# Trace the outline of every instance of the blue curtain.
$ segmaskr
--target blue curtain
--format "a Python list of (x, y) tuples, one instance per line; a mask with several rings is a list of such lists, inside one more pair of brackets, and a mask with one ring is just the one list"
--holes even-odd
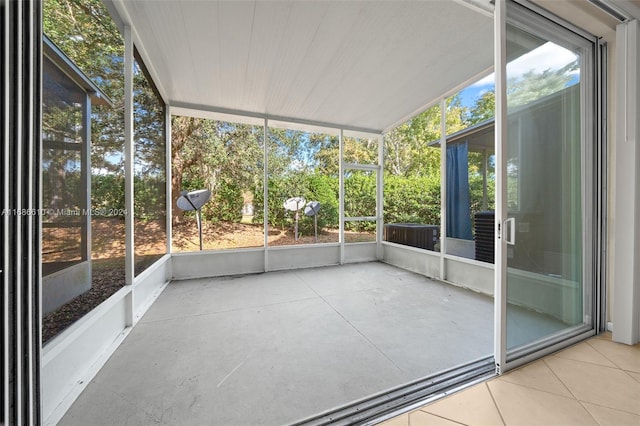
[(468, 167), (468, 145), (466, 141), (465, 142), (447, 146), (446, 182), (447, 194), (447, 236), (450, 237), (469, 240), (473, 240), (471, 225), (470, 202)]

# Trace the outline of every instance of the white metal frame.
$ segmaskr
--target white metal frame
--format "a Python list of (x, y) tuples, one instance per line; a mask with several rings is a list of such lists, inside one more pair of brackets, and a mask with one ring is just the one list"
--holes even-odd
[[(131, 28), (125, 24), (124, 31), (124, 148), (125, 160), (124, 164), (125, 180), (125, 274), (125, 286), (133, 285), (135, 276), (134, 251), (134, 159), (135, 152), (134, 139), (133, 86), (134, 48)], [(127, 317), (126, 326), (132, 326), (134, 322), (133, 305), (133, 291), (128, 296)]]
[(269, 223), (268, 206), (268, 170), (269, 166), (268, 157), (268, 140), (269, 136), (268, 123), (268, 119), (264, 117), (263, 132), (264, 137), (263, 146), (263, 218), (264, 226), (263, 230), (264, 236), (264, 271), (269, 271), (268, 242)]
[(384, 234), (384, 135), (377, 135), (378, 145), (378, 166), (376, 200), (377, 211), (376, 251), (376, 255), (379, 260), (383, 258), (382, 242)]
[(341, 128), (339, 136), (339, 209), (339, 233), (340, 255), (340, 264), (344, 264), (345, 260), (345, 252), (344, 229), (344, 190), (344, 164), (343, 160), (344, 148), (344, 130)]
[(614, 173), (615, 185), (614, 261), (613, 270), (615, 274), (615, 291), (613, 299), (612, 319), (613, 323), (613, 340), (629, 344), (634, 344), (640, 341), (640, 313), (639, 260), (639, 207), (640, 191), (639, 187), (640, 129), (637, 118), (640, 114), (640, 48), (640, 23), (637, 20), (618, 25), (616, 37), (616, 50), (618, 65), (617, 73), (616, 106), (620, 118), (616, 124), (616, 136), (615, 153), (616, 169)]
[(166, 253), (171, 254), (172, 252), (172, 165), (171, 161), (172, 157), (172, 128), (170, 107), (165, 104), (165, 138), (166, 144), (165, 148), (166, 152), (165, 165), (166, 187), (165, 191), (166, 197), (166, 236), (167, 238)]
[(497, 374), (499, 374), (573, 342), (595, 333), (594, 311), (596, 303), (593, 299), (594, 294), (592, 236), (589, 232), (582, 231), (583, 298), (590, 300), (585, 301), (585, 319), (592, 323), (571, 328), (528, 345), (507, 351), (506, 344), (507, 328), (506, 324), (507, 306), (507, 244), (510, 237), (506, 228), (510, 221), (507, 217), (507, 172), (504, 162), (506, 158), (507, 114), (506, 83), (506, 55), (507, 23), (513, 20), (518, 26), (534, 34), (540, 34), (551, 41), (570, 42), (582, 53), (581, 72), (581, 173), (582, 213), (583, 229), (593, 229), (593, 194), (594, 178), (585, 171), (590, 170), (593, 163), (593, 128), (592, 121), (595, 117), (593, 93), (595, 85), (590, 83), (598, 76), (593, 74), (593, 51), (578, 46), (588, 41), (597, 46), (596, 38), (574, 28), (570, 28), (576, 37), (570, 40), (564, 35), (559, 35), (557, 29), (565, 24), (558, 22), (538, 7), (534, 10), (540, 17), (523, 16), (528, 13), (530, 4), (525, 0), (497, 0), (494, 19), (496, 87), (495, 149), (496, 155), (496, 254), (495, 293), (494, 304), (495, 308), (494, 347)]
[(446, 135), (447, 137), (446, 114), (446, 98), (443, 97), (440, 102), (440, 127), (441, 135), (440, 142), (441, 150), (440, 155), (441, 159), (440, 170), (441, 197), (440, 230), (440, 279), (445, 280), (447, 276), (446, 271), (446, 266), (445, 255), (447, 252), (447, 181), (446, 177), (447, 175), (447, 157), (446, 152), (447, 146)]
[(496, 365), (496, 373), (501, 374), (506, 362), (506, 270), (506, 242), (502, 237), (502, 225), (507, 216), (507, 193), (506, 188), (507, 176), (506, 169), (503, 165), (505, 158), (504, 146), (507, 142), (502, 140), (506, 135), (507, 112), (506, 89), (506, 0), (496, 0), (495, 5), (494, 28), (494, 59), (496, 96), (495, 107), (495, 145), (496, 161), (495, 172), (496, 176), (495, 225), (495, 252), (494, 321), (494, 354)]
[[(352, 247), (359, 245), (370, 245), (370, 242), (356, 243), (350, 243), (346, 244), (344, 240), (344, 226), (345, 222), (359, 222), (367, 221), (376, 223), (376, 234), (375, 247), (376, 259), (382, 259), (383, 253), (382, 245), (383, 221), (383, 190), (384, 180), (383, 176), (384, 150), (384, 139), (382, 134), (367, 132), (348, 131), (348, 137), (359, 138), (367, 138), (376, 140), (377, 144), (377, 164), (344, 163), (344, 138), (345, 129), (341, 129), (340, 133), (339, 184), (339, 201), (340, 217), (339, 224), (340, 230), (341, 264), (348, 261), (344, 250), (350, 251)], [(345, 217), (344, 212), (345, 195), (344, 186), (344, 173), (349, 170), (374, 172), (376, 175), (376, 191), (375, 195), (376, 201), (375, 216), (368, 216)]]

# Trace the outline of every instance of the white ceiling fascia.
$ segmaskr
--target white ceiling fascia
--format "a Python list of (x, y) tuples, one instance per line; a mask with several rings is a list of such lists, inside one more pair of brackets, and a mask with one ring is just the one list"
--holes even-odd
[(198, 105), (175, 102), (170, 105), (170, 114), (174, 115), (203, 118), (247, 124), (258, 125), (263, 125), (265, 119), (274, 123), (274, 127), (320, 132), (333, 134), (341, 129), (354, 134), (367, 135), (379, 135), (383, 133), (379, 130), (347, 126), (338, 124), (299, 119), (290, 117), (262, 114), (252, 112), (213, 107), (206, 105)]
[(330, 127), (306, 124), (271, 119), (267, 119), (267, 123), (270, 128), (274, 128), (291, 130), (295, 130), (305, 132), (313, 133), (326, 134), (335, 136), (339, 136), (340, 132), (340, 128), (334, 127)]
[(171, 116), (181, 116), (199, 118), (245, 124), (263, 126), (265, 117), (231, 112), (224, 112), (217, 110), (213, 110), (206, 106), (169, 105), (169, 112)]
[(360, 132), (356, 131), (346, 130), (342, 133), (344, 137), (354, 138), (367, 139), (372, 139), (376, 140), (384, 135), (382, 133)]

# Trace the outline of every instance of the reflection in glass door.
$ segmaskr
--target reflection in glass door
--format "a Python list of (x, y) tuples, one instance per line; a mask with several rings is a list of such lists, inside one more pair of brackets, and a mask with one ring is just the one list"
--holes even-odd
[(591, 279), (585, 268), (591, 264), (590, 251), (586, 247), (590, 218), (586, 195), (590, 187), (591, 169), (587, 170), (591, 140), (587, 124), (593, 120), (586, 105), (590, 104), (593, 74), (587, 69), (593, 60), (592, 42), (558, 27), (550, 31), (550, 23), (536, 15), (522, 20), (526, 25), (519, 25), (517, 20), (509, 19), (506, 29), (506, 139), (503, 143), (503, 165), (505, 169), (506, 200), (506, 220), (502, 221), (506, 253), (506, 340), (507, 358), (515, 358), (515, 351), (531, 352), (540, 347), (542, 342), (572, 331), (591, 329)]

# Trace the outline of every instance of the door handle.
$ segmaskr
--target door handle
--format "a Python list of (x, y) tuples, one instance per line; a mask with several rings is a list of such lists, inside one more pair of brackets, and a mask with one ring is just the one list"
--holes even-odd
[(513, 218), (509, 218), (504, 221), (504, 228), (505, 240), (507, 244), (511, 245), (515, 245), (515, 218), (511, 217)]

